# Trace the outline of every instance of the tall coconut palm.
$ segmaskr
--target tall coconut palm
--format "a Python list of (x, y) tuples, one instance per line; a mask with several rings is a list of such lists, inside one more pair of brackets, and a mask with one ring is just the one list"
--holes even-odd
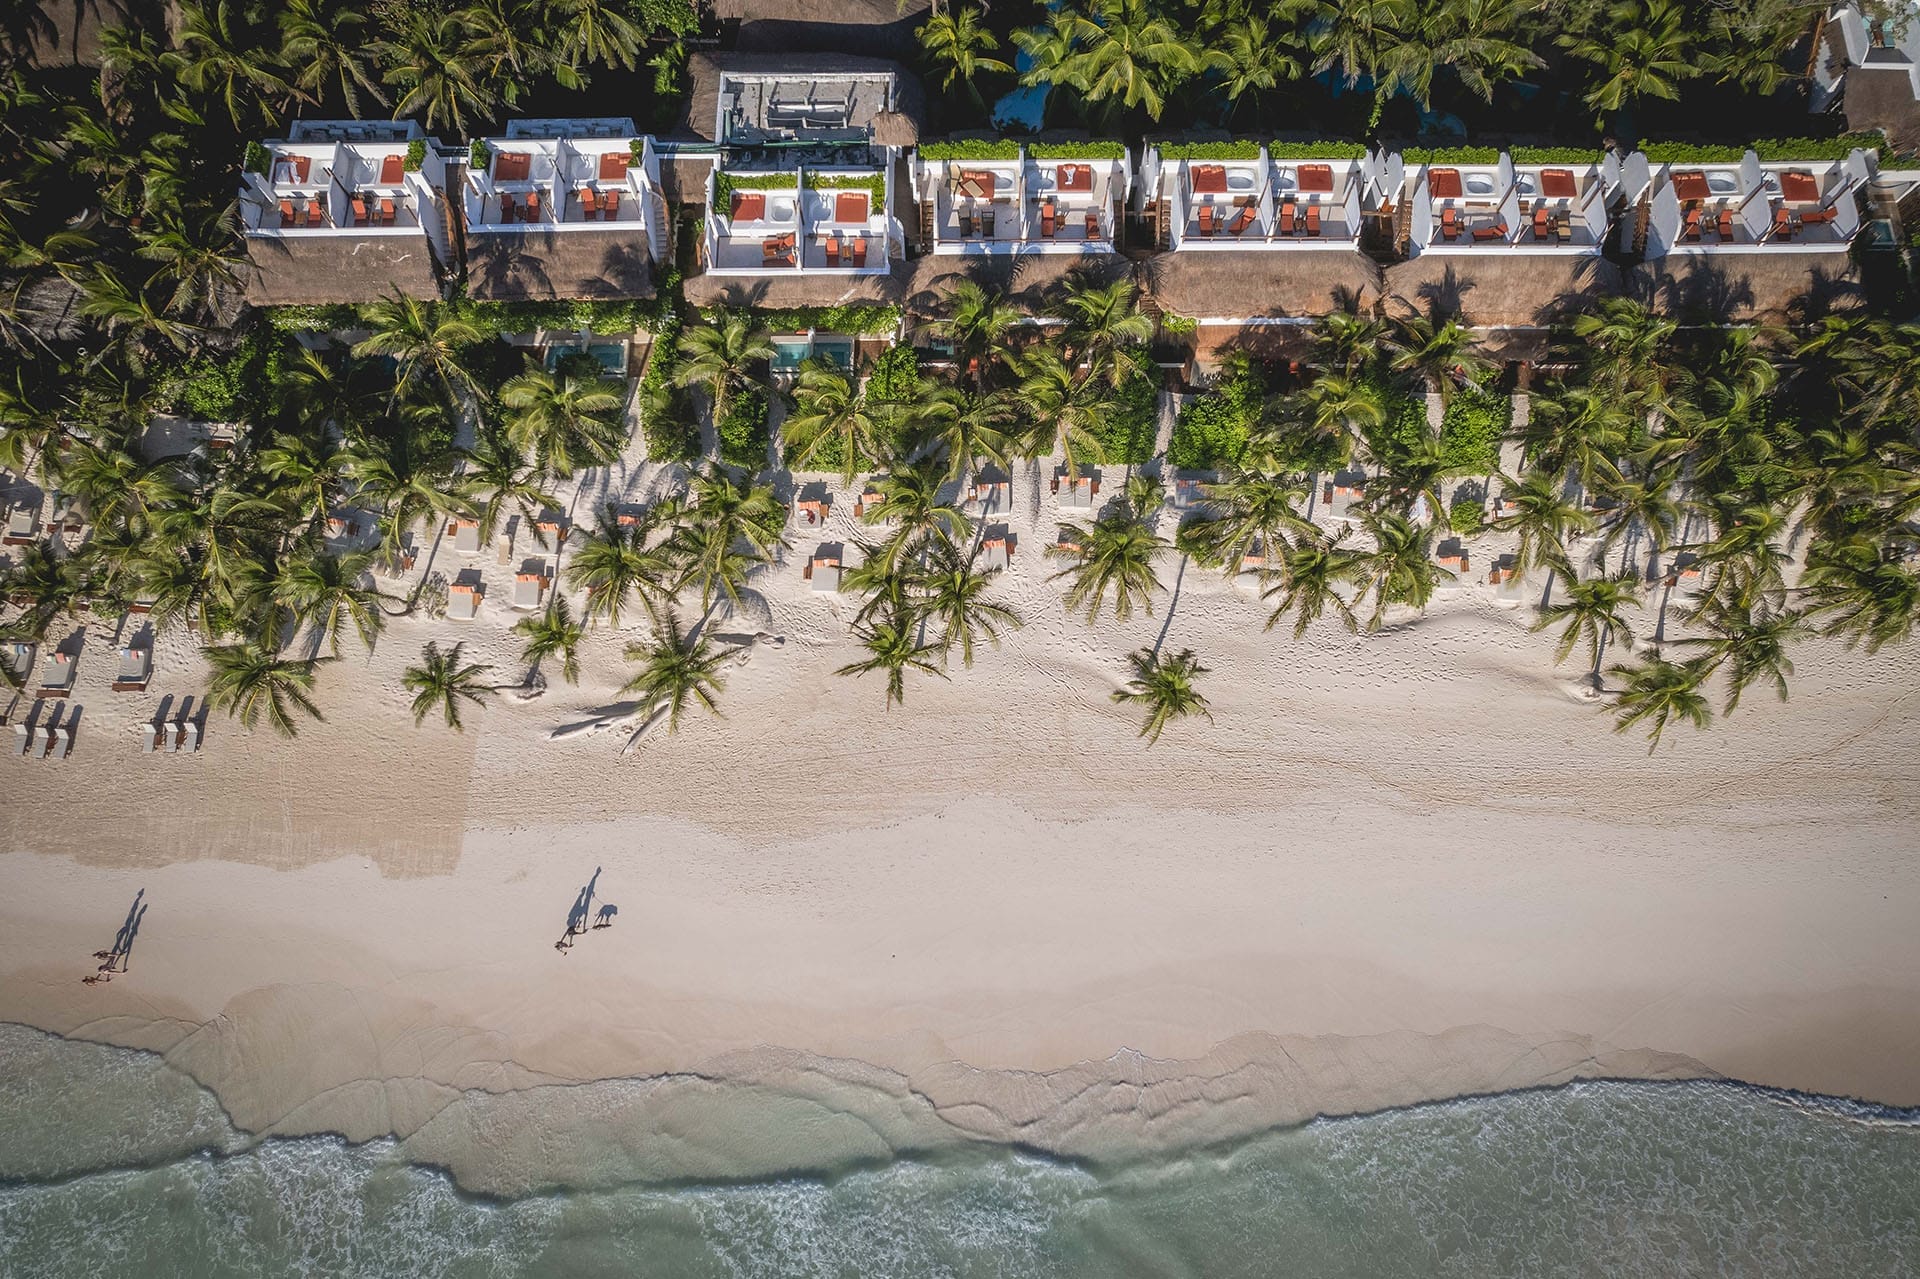
[(383, 106), (389, 103), (376, 78), (376, 67), (364, 34), (367, 16), (354, 8), (317, 0), (285, 0), (277, 18), (281, 34), (280, 61), (292, 71), (292, 87), (309, 99), (319, 103), (329, 91), (337, 89), (350, 117), (362, 117), (361, 93)]
[(173, 48), (161, 60), (187, 89), (199, 94), (215, 96), (224, 104), (235, 127), (254, 114), (269, 124), (297, 93), (281, 73), (284, 69), (261, 46), (257, 33), (248, 29), (248, 6), (223, 0), (215, 0), (211, 6), (186, 2), (179, 6), (179, 25)]
[(1586, 105), (1598, 113), (1616, 113), (1646, 98), (1677, 99), (1682, 83), (1700, 73), (1700, 64), (1693, 54), (1690, 22), (1682, 6), (1672, 0), (1619, 0), (1607, 10), (1607, 22), (1585, 33), (1565, 32), (1559, 41), (1576, 59), (1592, 64), (1597, 80), (1585, 96)]
[(1104, 460), (1104, 450), (1095, 431), (1111, 406), (1100, 387), (1091, 380), (1079, 380), (1058, 351), (1044, 345), (1029, 352), (1020, 363), (1022, 378), (1018, 390), (1032, 426), (1024, 452), (1032, 458), (1057, 453), (1064, 455), (1069, 475), (1076, 478), (1083, 465)]
[(343, 454), (335, 440), (324, 432), (276, 432), (255, 456), (262, 477), (272, 482), (274, 494), (291, 516), (311, 524), (326, 520), (341, 486)]
[(334, 657), (339, 656), (341, 634), (350, 626), (370, 651), (385, 623), (381, 607), (382, 593), (373, 585), (369, 570), (373, 556), (364, 552), (335, 555), (320, 551), (309, 551), (291, 558), (281, 569), (273, 585), (272, 602), (287, 612), (297, 627), (308, 628), (316, 651), (324, 643)]
[(1196, 690), (1195, 681), (1210, 669), (1201, 665), (1191, 649), (1163, 657), (1150, 649), (1142, 649), (1127, 657), (1134, 676), (1125, 687), (1111, 692), (1110, 697), (1116, 703), (1141, 706), (1147, 715), (1138, 735), (1148, 738), (1149, 745), (1156, 744), (1165, 726), (1174, 719), (1197, 714), (1212, 722), (1207, 699)]
[(463, 478), (478, 492), (486, 495), (478, 510), (481, 541), (490, 541), (508, 513), (517, 513), (524, 528), (531, 530), (536, 541), (545, 549), (548, 535), (539, 527), (545, 513), (561, 508), (561, 498), (545, 486), (545, 468), (529, 464), (519, 447), (497, 431), (483, 430), (474, 450), (467, 455), (468, 468)]
[(556, 656), (561, 660), (561, 675), (568, 684), (577, 684), (580, 668), (577, 648), (586, 635), (586, 623), (575, 618), (565, 596), (556, 593), (548, 609), (521, 619), (512, 630), (525, 639), (521, 657), (529, 663), (528, 680), (530, 684), (542, 661)]
[(1004, 468), (1009, 465), (1014, 408), (1005, 392), (978, 393), (961, 387), (939, 386), (930, 391), (915, 412), (917, 449), (944, 459), (948, 481), (962, 480), (988, 463)]
[(539, 469), (559, 480), (570, 479), (579, 469), (607, 465), (619, 456), (627, 435), (618, 415), (625, 402), (624, 393), (599, 377), (583, 379), (535, 369), (508, 380), (500, 389), (500, 400), (507, 410), (506, 436), (518, 448), (531, 455)]
[(1728, 696), (1721, 714), (1732, 715), (1745, 689), (1760, 683), (1771, 685), (1780, 701), (1788, 700), (1788, 680), (1795, 672), (1789, 653), (1790, 646), (1814, 633), (1802, 614), (1793, 611), (1714, 604), (1702, 617), (1709, 634), (1680, 642), (1700, 648), (1710, 670), (1725, 667), (1728, 673)]
[(1635, 537), (1643, 535), (1655, 552), (1664, 552), (1670, 543), (1681, 513), (1680, 504), (1672, 497), (1677, 475), (1672, 468), (1658, 468), (1609, 480), (1600, 487), (1600, 493), (1610, 504), (1601, 521), (1603, 530), (1600, 544), (1602, 561), (1616, 543), (1622, 545), (1621, 574), (1626, 573), (1635, 549)]
[(1136, 602), (1152, 615), (1151, 595), (1163, 587), (1154, 563), (1169, 544), (1149, 523), (1130, 509), (1121, 506), (1088, 525), (1063, 523), (1061, 542), (1048, 548), (1048, 553), (1073, 561), (1051, 577), (1070, 579), (1064, 600), (1069, 610), (1085, 607), (1088, 624), (1094, 623), (1110, 594), (1115, 618), (1123, 622), (1130, 618)]
[(517, 104), (525, 88), (550, 75), (562, 88), (577, 89), (585, 87), (585, 77), (573, 66), (562, 60), (538, 18), (538, 0), (477, 0), (460, 10), (470, 34), (463, 48), (463, 54), (479, 63), (478, 82), (497, 86), (502, 102), (509, 107)]
[(977, 390), (983, 389), (991, 369), (996, 365), (1015, 368), (1012, 336), (1021, 319), (1020, 312), (1002, 295), (969, 278), (954, 284), (946, 299), (947, 317), (934, 325), (935, 331), (953, 346), (956, 364), (962, 377), (971, 381)]
[(680, 364), (675, 374), (680, 385), (702, 387), (708, 392), (713, 421), (717, 424), (725, 418), (726, 399), (731, 392), (749, 384), (754, 369), (772, 360), (775, 351), (766, 330), (755, 327), (747, 315), (725, 312), (710, 324), (688, 326), (679, 339)]
[(1381, 354), (1387, 329), (1384, 321), (1349, 310), (1336, 310), (1316, 319), (1311, 330), (1312, 362), (1316, 367), (1351, 379)]
[(922, 642), (918, 637), (919, 627), (911, 614), (892, 611), (885, 616), (861, 623), (854, 634), (868, 654), (865, 658), (838, 668), (836, 674), (851, 676), (884, 671), (887, 677), (886, 707), (904, 703), (905, 674), (908, 670), (948, 678), (936, 661), (941, 651), (938, 645)]
[(223, 298), (231, 298), (239, 292), (241, 270), (245, 261), (236, 228), (232, 203), (163, 212), (136, 233), (139, 257), (159, 264), (147, 284), (167, 291), (162, 305), (167, 315), (203, 323), (213, 319)]
[(1063, 66), (1065, 81), (1081, 91), (1088, 102), (1116, 101), (1127, 107), (1143, 109), (1151, 120), (1159, 120), (1169, 92), (1183, 80), (1197, 73), (1201, 65), (1200, 53), (1167, 18), (1145, 0), (1092, 0), (1088, 11), (1076, 13), (1073, 34), (1080, 47)]
[(99, 322), (109, 335), (126, 337), (136, 343), (136, 356), (142, 354), (148, 337), (160, 339), (180, 351), (190, 351), (205, 328), (174, 316), (160, 289), (131, 283), (104, 265), (97, 265), (77, 282), (82, 298), (75, 312), (82, 318)]
[(769, 563), (787, 541), (784, 532), (787, 514), (770, 485), (755, 485), (716, 467), (695, 478), (691, 486), (692, 512), (669, 540), (668, 552), (681, 571), (681, 583), (699, 587), (703, 613), (711, 610), (717, 597), (723, 594), (735, 606), (750, 574)]
[(1531, 14), (1525, 0), (1450, 0), (1446, 3), (1407, 7), (1419, 16), (1401, 25), (1405, 38), (1393, 41), (1384, 59), (1391, 82), (1426, 108), (1430, 107), (1434, 73), (1445, 69), (1467, 90), (1489, 104), (1498, 85), (1547, 64), (1525, 44), (1511, 37), (1523, 33)]
[(997, 38), (980, 21), (980, 9), (965, 5), (959, 11), (934, 12), (920, 27), (917, 34), (921, 47), (940, 79), (941, 92), (951, 93), (956, 82), (961, 85), (976, 108), (984, 108), (985, 104), (974, 78), (982, 73), (1009, 73), (1014, 69), (1007, 63), (989, 55), (999, 47)]
[(448, 307), (407, 297), (396, 291), (392, 297), (361, 308), (362, 319), (371, 332), (351, 349), (355, 357), (384, 356), (396, 360), (397, 372), (394, 399), (407, 390), (424, 387), (438, 389), (448, 404), (457, 403), (460, 392), (473, 393), (473, 381), (458, 359), (461, 349), (478, 343), (485, 335), (475, 326)]
[(867, 465), (885, 463), (894, 449), (887, 421), (845, 374), (825, 362), (809, 361), (802, 367), (794, 393), (795, 407), (781, 426), (788, 467), (797, 470), (819, 470), (827, 459), (836, 460), (844, 482), (851, 484), (857, 470)]
[(1783, 544), (1788, 527), (1787, 515), (1776, 506), (1761, 503), (1722, 512), (1717, 535), (1698, 549), (1698, 564), (1708, 579), (1702, 605), (1715, 600), (1726, 604), (1751, 606), (1763, 602), (1777, 603), (1785, 596), (1784, 571), (1788, 560)]
[(460, 715), (462, 701), (481, 707), (496, 690), (483, 682), (483, 677), (494, 668), (490, 665), (475, 663), (462, 664), (461, 657), (464, 642), (454, 644), (451, 649), (442, 650), (436, 642), (430, 641), (424, 646), (420, 665), (407, 667), (402, 676), (402, 686), (415, 695), (410, 703), (417, 726), (436, 708), (440, 709), (447, 726), (457, 731), (463, 730)]
[(1365, 511), (1361, 524), (1374, 540), (1376, 549), (1364, 555), (1368, 589), (1375, 595), (1375, 607), (1367, 625), (1369, 630), (1379, 629), (1389, 603), (1403, 603), (1423, 611), (1431, 598), (1437, 574), (1444, 572), (1430, 560), (1432, 529), (1413, 524), (1406, 516), (1388, 511)]
[(74, 558), (55, 558), (47, 543), (38, 542), (15, 551), (11, 564), (0, 569), (0, 599), (21, 607), (24, 612), (8, 627), (28, 639), (42, 639), (58, 614), (77, 612), (86, 583), (82, 562)]
[(1593, 308), (1575, 318), (1572, 328), (1576, 351), (1596, 379), (1619, 391), (1644, 391), (1669, 377), (1668, 351), (1679, 326), (1676, 320), (1657, 313), (1636, 299), (1611, 297), (1598, 299)]
[(571, 557), (565, 573), (570, 586), (587, 592), (583, 616), (589, 622), (604, 620), (617, 627), (630, 600), (637, 598), (656, 623), (670, 600), (678, 572), (663, 545), (653, 544), (653, 536), (668, 524), (673, 508), (656, 505), (634, 522), (624, 524), (610, 507), (602, 511), (597, 523)]
[(1233, 17), (1211, 37), (1212, 50), (1206, 60), (1207, 68), (1216, 74), (1231, 106), (1227, 118), (1232, 120), (1245, 100), (1299, 79), (1302, 65), (1296, 54), (1302, 47), (1290, 24), (1279, 25), (1265, 12), (1244, 12)]
[(1087, 273), (1071, 275), (1058, 304), (1058, 313), (1067, 320), (1066, 339), (1071, 364), (1085, 365), (1090, 377), (1103, 368), (1110, 384), (1116, 387), (1143, 370), (1143, 361), (1138, 351), (1152, 338), (1156, 326), (1153, 317), (1139, 310), (1134, 282), (1124, 277), (1103, 283)]
[(1364, 441), (1368, 430), (1384, 425), (1388, 411), (1378, 384), (1371, 379), (1328, 373), (1319, 377), (1308, 387), (1305, 397), (1308, 414), (1314, 431), (1324, 440), (1337, 443), (1343, 454), (1351, 453), (1354, 444)]
[(1841, 637), (1849, 648), (1861, 645), (1871, 655), (1883, 645), (1907, 640), (1920, 616), (1920, 576), (1902, 562), (1901, 555), (1862, 534), (1841, 541), (1818, 541), (1810, 551), (1798, 588), (1808, 605), (1807, 616), (1823, 620), (1822, 634)]
[(408, 532), (429, 516), (466, 516), (474, 511), (472, 482), (458, 472), (458, 458), (448, 449), (421, 451), (403, 434), (363, 438), (353, 444), (342, 460), (342, 471), (355, 490), (355, 500), (381, 511), (382, 550), (390, 556), (401, 548)]
[(918, 557), (935, 544), (959, 545), (965, 541), (973, 528), (970, 519), (957, 505), (942, 496), (944, 473), (933, 463), (921, 462), (897, 467), (872, 485), (878, 498), (866, 505), (861, 517), (869, 524), (893, 526), (894, 532), (880, 550), (881, 559), (895, 564)]
[(1569, 581), (1564, 598), (1542, 610), (1530, 628), (1536, 632), (1559, 624), (1562, 628), (1555, 650), (1555, 664), (1564, 663), (1578, 641), (1586, 643), (1592, 676), (1597, 684), (1606, 646), (1610, 641), (1630, 645), (1634, 635), (1623, 611), (1637, 599), (1634, 579), (1628, 574)]
[(644, 29), (623, 11), (623, 7), (608, 0), (548, 0), (545, 14), (554, 25), (553, 33), (558, 39), (557, 53), (574, 69), (591, 64), (629, 69), (635, 65), (645, 37)]
[(641, 669), (621, 688), (621, 694), (638, 694), (642, 707), (652, 713), (665, 709), (669, 733), (676, 732), (686, 708), (695, 703), (718, 716), (717, 695), (724, 690), (725, 681), (719, 670), (731, 655), (728, 650), (716, 647), (704, 634), (683, 632), (676, 614), (670, 610), (656, 625), (652, 642), (630, 645), (626, 651), (627, 660), (642, 662)]
[(1650, 725), (1648, 754), (1655, 750), (1666, 727), (1675, 720), (1691, 723), (1696, 729), (1704, 729), (1711, 720), (1711, 708), (1700, 688), (1708, 671), (1703, 658), (1675, 664), (1653, 653), (1632, 666), (1616, 665), (1609, 670), (1627, 679), (1627, 687), (1617, 695), (1615, 732), (1641, 725)]
[(1415, 314), (1395, 321), (1389, 331), (1386, 347), (1390, 352), (1389, 367), (1397, 372), (1417, 376), (1447, 403), (1461, 383), (1474, 380), (1491, 366), (1477, 348), (1477, 339), (1454, 318), (1437, 319)]
[(1299, 511), (1309, 491), (1302, 477), (1277, 475), (1262, 471), (1241, 468), (1206, 490), (1211, 513), (1183, 526), (1184, 541), (1196, 548), (1202, 563), (1221, 568), (1229, 577), (1237, 575), (1250, 554), (1263, 560), (1262, 579), (1281, 568), (1281, 557), (1295, 537), (1313, 537), (1317, 527)]
[(975, 638), (980, 636), (997, 649), (1003, 628), (1017, 629), (1022, 623), (1015, 610), (985, 597), (998, 570), (975, 569), (971, 556), (957, 546), (943, 542), (934, 547), (930, 560), (918, 578), (918, 612), (939, 636), (939, 645), (943, 653), (959, 648), (964, 667), (972, 667)]
[(1621, 476), (1616, 462), (1629, 444), (1635, 425), (1621, 395), (1598, 387), (1575, 387), (1560, 393), (1533, 397), (1529, 423), (1522, 433), (1531, 465), (1557, 476), (1570, 476), (1590, 491)]
[(1595, 521), (1578, 502), (1571, 501), (1559, 473), (1536, 467), (1517, 480), (1502, 473), (1503, 501), (1512, 510), (1490, 522), (1493, 529), (1514, 532), (1518, 538), (1513, 565), (1516, 574), (1523, 575), (1538, 568), (1547, 568), (1550, 574), (1542, 605), (1552, 589), (1551, 575), (1574, 576), (1567, 545), (1569, 534), (1580, 536), (1592, 531)]
[(317, 720), (325, 719), (312, 697), (316, 671), (329, 658), (287, 659), (271, 646), (258, 640), (207, 647), (202, 653), (211, 670), (207, 703), (237, 716), (245, 727), (253, 730), (263, 715), (274, 730), (288, 739), (297, 735), (296, 711)]
[(1290, 609), (1295, 613), (1294, 638), (1299, 640), (1310, 626), (1330, 609), (1350, 633), (1359, 629), (1353, 608), (1339, 590), (1343, 587), (1358, 588), (1367, 576), (1365, 554), (1341, 545), (1351, 530), (1344, 528), (1332, 538), (1317, 532), (1299, 537), (1285, 555), (1284, 570), (1279, 581), (1262, 591), (1262, 599), (1277, 599), (1264, 629), (1271, 630)]
[(420, 115), (430, 130), (445, 124), (456, 135), (465, 136), (470, 122), (492, 113), (499, 99), (482, 75), (479, 61), (469, 56), (468, 47), (474, 30), (463, 13), (444, 13), (433, 17), (424, 11), (405, 20), (394, 38), (376, 45), (378, 59), (388, 67), (382, 82), (401, 91), (394, 108), (395, 119)]

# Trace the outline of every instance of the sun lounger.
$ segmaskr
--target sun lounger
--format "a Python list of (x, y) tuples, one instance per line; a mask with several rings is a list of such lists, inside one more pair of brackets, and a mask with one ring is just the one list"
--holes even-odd
[(1209, 237), (1213, 235), (1215, 230), (1214, 213), (1212, 205), (1200, 205), (1197, 210), (1198, 234), (1203, 237)]
[(537, 222), (541, 220), (541, 202), (538, 192), (531, 192), (526, 195), (524, 203), (524, 217), (527, 222)]
[(1041, 207), (1042, 236), (1049, 239), (1055, 236), (1057, 228), (1055, 209), (1051, 202), (1044, 202)]
[(73, 727), (69, 724), (50, 730), (52, 739), (49, 744), (49, 754), (51, 758), (58, 760), (66, 758), (71, 750), (73, 742)]
[(1807, 211), (1799, 215), (1799, 220), (1802, 225), (1813, 223), (1822, 223), (1833, 220), (1837, 215), (1837, 208), (1830, 206), (1819, 209)]
[(22, 506), (11, 511), (9, 515), (4, 538), (0, 538), (0, 544), (11, 545), (28, 545), (34, 541), (38, 526), (38, 513), (36, 507)]
[(522, 573), (516, 575), (512, 606), (519, 610), (531, 610), (540, 607), (545, 591), (546, 578), (541, 573)]
[(608, 191), (603, 193), (602, 202), (602, 220), (613, 221), (618, 219), (621, 195), (619, 191)]
[(558, 518), (543, 518), (535, 523), (538, 542), (543, 546), (551, 546), (557, 550), (564, 542), (568, 534), (567, 529)]
[(1085, 238), (1090, 241), (1100, 238), (1100, 225), (1097, 211), (1093, 209), (1087, 209), (1085, 216)]
[(480, 530), (477, 521), (465, 520), (457, 520), (450, 524), (448, 531), (453, 537), (455, 551), (464, 554), (476, 554), (480, 552)]
[(472, 585), (457, 583), (450, 587), (446, 615), (452, 620), (473, 620), (477, 613), (481, 598), (478, 588)]
[(852, 264), (857, 269), (863, 268), (867, 265), (868, 247), (868, 241), (863, 237), (852, 240)]
[(394, 153), (383, 157), (380, 178), (380, 184), (387, 186), (397, 186), (403, 181), (404, 155)]
[(1321, 232), (1319, 205), (1310, 203), (1306, 208), (1306, 232), (1309, 237), (1318, 237)]
[(1441, 234), (1443, 239), (1450, 242), (1456, 239), (1459, 231), (1457, 211), (1450, 207), (1442, 210), (1441, 221)]
[(1230, 233), (1237, 236), (1245, 232), (1254, 222), (1257, 216), (1257, 209), (1250, 203), (1241, 207), (1227, 228)]
[(582, 188), (580, 195), (583, 217), (588, 220), (597, 219), (599, 211), (599, 198), (597, 193), (592, 187)]
[(278, 201), (281, 228), (294, 227), (296, 221), (293, 200), (284, 198)]
[(30, 747), (36, 736), (36, 730), (24, 723), (20, 723), (13, 726), (17, 744), (16, 755), (23, 757), (27, 755)]
[(364, 225), (369, 222), (368, 210), (365, 197), (355, 194), (350, 203), (355, 224)]
[(516, 204), (512, 195), (507, 193), (501, 193), (499, 197), (500, 213), (500, 223), (509, 224), (516, 222)]
[(1789, 210), (1783, 206), (1775, 209), (1771, 232), (1776, 239), (1790, 239), (1792, 232), (1792, 216)]
[(632, 157), (629, 152), (611, 151), (600, 154), (598, 162), (597, 176), (599, 181), (625, 182)]
[(1550, 209), (1543, 203), (1535, 207), (1532, 217), (1533, 225), (1533, 235), (1536, 240), (1545, 240), (1552, 234), (1553, 226), (1553, 217)]
[(1296, 217), (1296, 203), (1290, 198), (1282, 201), (1280, 206), (1278, 222), (1280, 234), (1287, 236), (1294, 234)]
[(324, 210), (321, 202), (317, 197), (309, 200), (306, 206), (306, 225), (311, 228), (323, 226), (324, 222)]
[(153, 753), (157, 747), (159, 735), (159, 727), (151, 722), (142, 725), (142, 753)]
[(48, 656), (43, 664), (40, 685), (35, 694), (36, 698), (63, 698), (69, 695), (73, 687), (75, 660), (72, 655), (57, 652)]
[(826, 261), (828, 266), (837, 268), (840, 264), (840, 246), (837, 234), (829, 234), (824, 242)]
[(379, 199), (380, 220), (383, 225), (393, 225), (396, 220), (396, 210), (395, 201), (389, 197), (383, 197)]
[(145, 647), (129, 647), (122, 649), (119, 671), (112, 687), (114, 692), (144, 691), (148, 685), (152, 664), (151, 648)]
[(1506, 235), (1508, 227), (1504, 220), (1480, 226), (1475, 228), (1472, 233), (1473, 238), (1477, 243), (1499, 239)]

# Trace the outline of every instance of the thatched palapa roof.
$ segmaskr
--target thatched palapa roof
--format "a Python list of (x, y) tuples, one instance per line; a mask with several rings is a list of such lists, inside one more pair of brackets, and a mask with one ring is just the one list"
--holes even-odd
[(476, 298), (503, 300), (530, 299), (540, 300), (652, 297), (654, 289), (647, 239), (637, 225), (617, 228), (518, 232), (503, 234), (468, 233), (466, 248), (469, 292)]
[(1846, 252), (1798, 252), (1782, 246), (1755, 253), (1674, 255), (1626, 269), (1623, 292), (1658, 310), (1688, 320), (1705, 323), (1750, 322), (1799, 325), (1815, 322), (1829, 314), (1854, 309), (1863, 303), (1857, 271)]
[(688, 278), (684, 295), (692, 305), (773, 308), (865, 304), (900, 306), (911, 317), (930, 317), (944, 314), (946, 298), (958, 281), (970, 279), (1008, 295), (1018, 308), (1029, 315), (1042, 311), (1049, 295), (1077, 271), (1104, 281), (1128, 274), (1132, 264), (1114, 253), (1084, 255), (928, 256), (895, 264), (887, 275), (850, 276), (821, 273), (747, 277), (708, 273)]
[(1596, 297), (1621, 291), (1620, 270), (1599, 256), (1509, 251), (1485, 255), (1429, 253), (1385, 270), (1383, 299), (1389, 314), (1414, 313), (1458, 317), (1465, 323), (1481, 327), (1548, 327), (1589, 308)]
[(423, 231), (419, 235), (246, 237), (249, 270), (242, 273), (246, 301), (257, 306), (304, 305), (371, 302), (398, 293), (422, 300), (437, 299), (442, 292), (427, 237)]
[(1174, 251), (1159, 254), (1142, 263), (1139, 274), (1143, 289), (1162, 310), (1181, 316), (1225, 318), (1239, 320), (1322, 315), (1354, 305), (1371, 306), (1381, 295), (1381, 275), (1376, 263), (1356, 250), (1235, 250)]

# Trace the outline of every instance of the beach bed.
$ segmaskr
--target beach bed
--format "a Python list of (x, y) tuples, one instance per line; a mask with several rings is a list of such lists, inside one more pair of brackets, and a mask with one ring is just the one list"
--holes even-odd
[(42, 667), (40, 685), (35, 694), (36, 698), (66, 698), (72, 690), (76, 663), (72, 655), (57, 652), (48, 656)]
[(544, 603), (548, 580), (544, 572), (534, 571), (522, 571), (516, 575), (512, 607), (524, 611), (537, 609)]
[(149, 646), (129, 646), (121, 650), (120, 667), (111, 688), (114, 692), (143, 691), (148, 687), (152, 666), (152, 652)]
[(449, 523), (447, 531), (453, 542), (455, 551), (464, 554), (477, 554), (481, 551), (480, 530), (478, 521), (464, 520), (456, 520)]
[(456, 583), (450, 586), (447, 607), (447, 617), (454, 620), (474, 620), (482, 599), (482, 593), (479, 587), (470, 584)]
[(4, 535), (0, 537), (0, 544), (9, 545), (27, 545), (33, 543), (38, 527), (38, 513), (36, 508), (22, 506), (9, 512)]
[(833, 593), (839, 591), (843, 573), (842, 559), (839, 553), (823, 549), (816, 552), (810, 559), (802, 575), (809, 582), (812, 590), (819, 593)]

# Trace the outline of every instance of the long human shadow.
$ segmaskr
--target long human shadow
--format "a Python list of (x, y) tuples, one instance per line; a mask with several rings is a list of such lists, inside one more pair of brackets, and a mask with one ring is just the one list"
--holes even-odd
[(103, 973), (124, 972), (128, 970), (131, 951), (148, 906), (143, 903), (144, 893), (143, 887), (137, 893), (122, 924), (116, 934), (111, 950), (95, 952), (94, 957), (105, 961), (98, 970)]
[(556, 944), (556, 949), (565, 952), (572, 946), (574, 937), (587, 930), (598, 878), (603, 868), (597, 866), (589, 882), (580, 889), (567, 915), (566, 926), (561, 939)]

